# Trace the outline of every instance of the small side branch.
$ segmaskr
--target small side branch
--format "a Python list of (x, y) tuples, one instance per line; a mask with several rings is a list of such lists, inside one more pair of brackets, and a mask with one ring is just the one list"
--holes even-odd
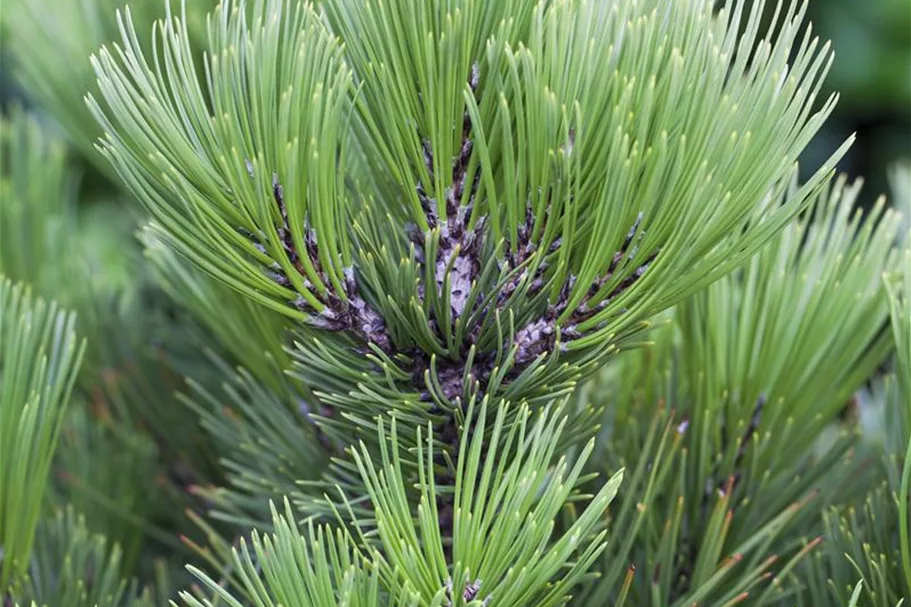
[[(280, 244), (285, 255), (299, 275), (304, 278), (304, 286), (310, 290), (314, 285), (308, 278), (301, 255), (306, 257), (321, 283), (327, 286), (323, 292), (312, 289), (322, 307), (317, 309), (304, 297), (298, 296), (291, 304), (297, 309), (308, 314), (311, 324), (329, 331), (353, 333), (368, 344), (374, 344), (388, 353), (391, 348), (391, 340), (382, 316), (373, 309), (361, 294), (353, 268), (345, 268), (344, 273), (343, 293), (334, 291), (327, 273), (322, 265), (317, 235), (307, 222), (302, 226), (304, 238), (304, 251), (300, 252), (294, 244), (293, 227), (289, 222), (284, 191), (277, 174), (272, 175), (272, 195), (282, 221), (277, 228)], [(280, 264), (274, 261), (267, 271), (270, 278), (283, 287), (291, 289), (293, 284)], [(257, 247), (263, 254), (269, 254), (262, 242), (255, 242)], [(247, 170), (253, 175), (252, 164), (247, 161)], [(248, 235), (251, 239), (256, 240), (253, 235)]]

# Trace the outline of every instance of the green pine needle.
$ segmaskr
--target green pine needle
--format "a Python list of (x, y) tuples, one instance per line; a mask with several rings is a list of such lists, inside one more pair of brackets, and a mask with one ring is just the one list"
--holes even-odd
[[(150, 30), (155, 19), (164, 13), (165, 0), (143, 0), (135, 3), (122, 0), (73, 0), (60, 3), (55, 0), (8, 0), (0, 20), (5, 35), (3, 40), (15, 58), (12, 67), (17, 80), (32, 101), (50, 113), (66, 134), (75, 149), (105, 175), (115, 178), (113, 168), (95, 148), (95, 142), (102, 133), (82, 99), (87, 91), (97, 91), (90, 55), (103, 44), (110, 43), (118, 37), (116, 11), (130, 3), (134, 18), (144, 31)], [(195, 0), (189, 5), (195, 39), (202, 32), (205, 12), (213, 7), (215, 2), (207, 0)]]
[(810, 528), (826, 503), (852, 494), (852, 477), (861, 469), (847, 457), (854, 442), (852, 433), (834, 427), (853, 394), (889, 355), (891, 337), (878, 329), (888, 323), (889, 307), (884, 294), (882, 275), (898, 271), (902, 262), (894, 245), (899, 216), (880, 203), (866, 216), (853, 210), (860, 183), (850, 186), (840, 178), (815, 197), (809, 214), (790, 225), (744, 267), (686, 300), (674, 312), (672, 325), (657, 330), (650, 351), (628, 353), (582, 398), (610, 398), (605, 450), (613, 466), (629, 465), (628, 490), (613, 514), (620, 527), (633, 530), (624, 542), (612, 545), (603, 558), (607, 573), (592, 591), (592, 597), (617, 592), (627, 562), (638, 568), (631, 591), (644, 605), (682, 605), (705, 601), (724, 604), (742, 595), (757, 605), (775, 603), (804, 585), (787, 574), (795, 565), (784, 557), (802, 557), (820, 542), (814, 538), (801, 545), (791, 539), (792, 530)]
[(23, 574), (29, 560), (35, 531), (49, 479), (50, 468), (69, 398), (84, 349), (84, 343), (77, 339), (74, 328), (75, 317), (55, 305), (33, 297), (28, 288), (0, 276), (0, 549), (0, 588), (6, 588), (12, 578)]
[[(432, 401), (442, 407), (488, 393), (514, 400), (558, 397), (600, 366), (659, 312), (745, 262), (809, 202), (848, 145), (843, 146), (801, 188), (789, 189), (796, 158), (833, 107), (834, 97), (816, 108), (816, 97), (832, 55), (801, 29), (805, 5), (791, 4), (779, 12), (767, 33), (760, 30), (761, 1), (749, 10), (738, 0), (713, 13), (711, 2), (642, 3), (461, 1), (450, 5), (334, 1), (317, 8), (290, 0), (270, 0), (252, 4), (226, 0), (209, 16), (205, 79), (198, 74), (186, 13), (169, 13), (154, 31), (151, 50), (128, 10), (119, 16), (121, 43), (103, 47), (93, 59), (101, 92), (88, 100), (105, 133), (98, 145), (130, 190), (155, 218), (154, 237), (230, 288), (301, 323), (305, 361), (321, 349), (340, 359), (352, 339), (363, 346), (403, 398), (395, 407), (408, 411)], [(348, 381), (344, 372), (327, 369), (306, 378), (319, 388)], [(373, 388), (350, 403), (357, 408), (376, 398)], [(389, 357), (393, 349), (414, 354)]]

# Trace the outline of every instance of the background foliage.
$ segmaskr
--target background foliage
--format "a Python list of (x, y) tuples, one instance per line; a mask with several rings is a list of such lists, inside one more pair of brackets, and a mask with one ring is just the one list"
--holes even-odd
[[(156, 111), (125, 101), (138, 72), (117, 80), (118, 53), (89, 55), (119, 38), (113, 0), (7, 0), (0, 15), (4, 120), (0, 196), (0, 331), (0, 437), (35, 423), (8, 406), (21, 386), (3, 376), (22, 353), (14, 333), (36, 349), (49, 347), (16, 328), (24, 313), (55, 322), (58, 385), (39, 369), (34, 400), (49, 410), (37, 436), (44, 447), (24, 475), (49, 477), (35, 495), (21, 496), (11, 475), (0, 476), (0, 585), (22, 605), (231, 605), (559, 605), (603, 605), (894, 605), (911, 592), (908, 516), (911, 354), (909, 242), (911, 127), (911, 14), (900, 0), (810, 2), (806, 11), (816, 33), (834, 43), (836, 58), (815, 107), (837, 90), (842, 99), (801, 158), (801, 175), (767, 170), (772, 196), (751, 215), (703, 213), (717, 233), (694, 233), (672, 262), (658, 262), (658, 279), (649, 274), (648, 246), (670, 247), (690, 233), (657, 210), (658, 221), (606, 205), (603, 217), (580, 215), (578, 244), (555, 249), (560, 266), (597, 281), (595, 256), (625, 258), (643, 280), (625, 286), (633, 313), (578, 339), (570, 353), (527, 368), (493, 346), (503, 326), (481, 322), (477, 342), (503, 370), (503, 390), (488, 392), (409, 353), (427, 368), (426, 392), (410, 386), (410, 367), (381, 347), (362, 352), (324, 332), (332, 302), (324, 293), (350, 291), (346, 268), (325, 263), (333, 249), (348, 264), (359, 258), (370, 286), (367, 300), (389, 320), (394, 340), (442, 359), (460, 356), (469, 320), (437, 339), (412, 329), (435, 323), (459, 305), (445, 298), (411, 309), (408, 279), (425, 271), (385, 229), (402, 220), (431, 229), (427, 197), (436, 201), (446, 229), (456, 229), (448, 197), (460, 168), (466, 229), (479, 229), (471, 203), (476, 191), (498, 193), (509, 211), (489, 228), (521, 262), (521, 239), (534, 232), (546, 251), (555, 234), (533, 229), (514, 190), (550, 182), (549, 166), (522, 152), (553, 137), (568, 168), (580, 150), (604, 162), (580, 164), (578, 197), (594, 198), (601, 165), (620, 166), (615, 152), (591, 143), (551, 98), (531, 96), (538, 84), (571, 98), (579, 84), (528, 66), (575, 12), (536, 15), (521, 2), (494, 4), (475, 23), (430, 23), (463, 44), (450, 79), (462, 97), (443, 87), (421, 115), (422, 92), (404, 72), (376, 72), (376, 54), (392, 65), (450, 64), (417, 44), (405, 54), (359, 2), (329, 2), (329, 19), (348, 40), (349, 66), (338, 62), (342, 51), (304, 11), (288, 15), (301, 39), (267, 20), (253, 42), (239, 29), (221, 29), (212, 82), (229, 91), (238, 77), (227, 51), (251, 42), (249, 96), (223, 97), (211, 139), (275, 143), (261, 157), (246, 153), (233, 176), (212, 148), (197, 146), (208, 108), (193, 97), (212, 1), (187, 2), (187, 21), (159, 26), (175, 61), (167, 72), (184, 86), (161, 92)], [(353, 182), (377, 187), (352, 223), (359, 242), (320, 242), (319, 262), (293, 276), (287, 238), (301, 251), (315, 246), (307, 234), (270, 233), (256, 246), (237, 237), (228, 258), (187, 242), (181, 198), (205, 208), (226, 190), (263, 194), (270, 207), (248, 204), (245, 227), (254, 234), (267, 216), (303, 226), (304, 210), (279, 200), (335, 200)], [(255, 93), (290, 85), (306, 91), (330, 121), (300, 125), (318, 143), (294, 156), (267, 134), (288, 125), (241, 124), (230, 113), (259, 117)], [(432, 154), (464, 152), (463, 120), (519, 123), (514, 150), (495, 147), (506, 135), (488, 134), (451, 174)], [(322, 73), (336, 75), (327, 90), (306, 61), (284, 74), (258, 69), (257, 59), (288, 55), (316, 35)], [(474, 100), (472, 58), (490, 34), (509, 40), (540, 37), (515, 55), (486, 53), (484, 87)], [(148, 53), (152, 22), (167, 15), (161, 1), (130, 2), (137, 52)], [(613, 82), (611, 71), (565, 42), (565, 65), (601, 91)], [(837, 165), (851, 176), (797, 190), (855, 130), (859, 138)], [(734, 163), (725, 177), (740, 196), (760, 198), (758, 168)], [(788, 221), (800, 206), (805, 212), (768, 243), (744, 238), (770, 217)], [(720, 104), (694, 114), (764, 131), (756, 115), (726, 113)], [(347, 157), (335, 158), (343, 116), (364, 120)], [(309, 219), (321, 235), (349, 221), (342, 203)], [(159, 128), (157, 146), (120, 137), (126, 120)], [(287, 283), (265, 280), (244, 254), (277, 260)], [(544, 299), (502, 307), (503, 316), (533, 320)], [(211, 250), (228, 251), (218, 227), (195, 216)], [(350, 108), (342, 97), (348, 80), (373, 77)], [(448, 246), (440, 231), (417, 245), (429, 259)], [(620, 72), (647, 65), (649, 45), (615, 66)], [(375, 200), (403, 197), (403, 217), (387, 217)], [(630, 97), (611, 100), (645, 108), (647, 87), (629, 84)], [(736, 158), (740, 147), (706, 146), (705, 158)], [(682, 103), (651, 116), (675, 125)], [(0, 440), (0, 462), (10, 460), (22, 447)], [(323, 180), (287, 181), (314, 171), (316, 150)], [(513, 11), (515, 22), (495, 30), (499, 11)], [(476, 274), (502, 290), (490, 264)], [(629, 123), (653, 129), (646, 108)], [(497, 505), (516, 511), (515, 522), (503, 523)], [(564, 295), (555, 277), (540, 292)], [(784, 157), (800, 149), (769, 140)], [(577, 17), (576, 28), (590, 27), (593, 13)], [(720, 280), (699, 279), (701, 262)], [(501, 80), (488, 85), (487, 70), (502, 70)], [(416, 138), (410, 116), (430, 135)], [(450, 414), (459, 421), (454, 429), (439, 426)], [(531, 401), (508, 408), (498, 398)], [(718, 233), (735, 233), (720, 250)], [(71, 377), (72, 397), (59, 393)]]

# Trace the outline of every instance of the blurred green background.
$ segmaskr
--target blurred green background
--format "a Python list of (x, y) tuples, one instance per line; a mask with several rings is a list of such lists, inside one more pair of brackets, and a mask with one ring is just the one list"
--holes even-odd
[(889, 168), (895, 160), (911, 158), (911, 0), (809, 0), (809, 17), (817, 34), (823, 39), (831, 40), (835, 51), (835, 60), (824, 88), (827, 92), (838, 91), (841, 95), (839, 103), (825, 128), (806, 152), (804, 166), (818, 166), (832, 149), (852, 133), (857, 133), (857, 141), (839, 167), (851, 177), (865, 177), (864, 202), (868, 204), (880, 194), (890, 190), (887, 178)]
[[(824, 40), (831, 40), (835, 50), (835, 61), (823, 90), (824, 96), (836, 90), (842, 95), (833, 116), (806, 152), (802, 161), (808, 172), (822, 162), (834, 148), (852, 133), (857, 133), (857, 141), (838, 168), (852, 177), (864, 177), (866, 182), (861, 203), (868, 206), (879, 194), (891, 191), (888, 176), (890, 166), (899, 159), (911, 159), (911, 0), (809, 0), (809, 18), (817, 35)], [(11, 78), (10, 58), (0, 39), (0, 104), (23, 98)], [(776, 1), (768, 0), (766, 8), (769, 18), (775, 7)], [(85, 185), (92, 188), (91, 173)], [(62, 62), (76, 59), (61, 57)], [(0, 11), (4, 2), (0, 0)]]

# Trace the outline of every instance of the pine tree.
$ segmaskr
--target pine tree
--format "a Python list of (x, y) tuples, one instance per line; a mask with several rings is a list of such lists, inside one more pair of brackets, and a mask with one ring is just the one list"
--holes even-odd
[(810, 172), (796, 163), (837, 102), (819, 95), (834, 54), (803, 20), (807, 4), (693, 0), (378, 0), (163, 2), (12, 0), (1, 21), (16, 77), (34, 108), (13, 107), (0, 124), (0, 587), (7, 605), (146, 607), (393, 605), (455, 607), (578, 605), (899, 605), (911, 592), (911, 231), (911, 167), (895, 167), (894, 203), (858, 209), (860, 183), (834, 173), (850, 139)]

